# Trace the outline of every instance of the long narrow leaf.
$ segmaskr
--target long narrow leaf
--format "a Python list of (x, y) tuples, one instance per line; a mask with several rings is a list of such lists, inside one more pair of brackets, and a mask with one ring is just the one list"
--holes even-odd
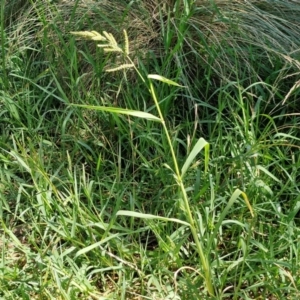
[(116, 215), (121, 216), (121, 215), (126, 216), (139, 218), (144, 219), (158, 219), (158, 220), (174, 222), (182, 224), (187, 226), (191, 226), (186, 222), (178, 219), (172, 218), (168, 218), (154, 215), (135, 212), (129, 211), (119, 210)]
[[(205, 156), (209, 155), (208, 154), (209, 146), (208, 142), (206, 142), (206, 140), (202, 138), (200, 138), (190, 153), (185, 162), (182, 168), (181, 173), (182, 178), (186, 172), (197, 155), (204, 147), (205, 149)], [(208, 163), (208, 158), (205, 158), (205, 170)]]
[(149, 74), (148, 77), (150, 79), (152, 79), (160, 81), (167, 84), (176, 86), (181, 87), (185, 87), (181, 85), (180, 85), (177, 83), (171, 80), (160, 75), (154, 74)]
[(270, 177), (277, 182), (281, 183), (281, 181), (275, 176), (267, 170), (267, 169), (260, 165), (257, 165), (256, 168), (260, 170)]
[(214, 231), (211, 238), (209, 246), (210, 248), (211, 243), (214, 238), (216, 238), (218, 231), (230, 209), (239, 196), (242, 195), (243, 198), (247, 206), (250, 211), (252, 217), (254, 217), (254, 213), (246, 194), (242, 191), (238, 189), (236, 189), (232, 195), (229, 201), (219, 217), (217, 224), (215, 226)]
[(119, 236), (119, 234), (115, 234), (113, 235), (112, 235), (100, 241), (86, 247), (80, 250), (76, 253), (75, 257), (77, 257), (86, 253), (94, 249), (107, 242), (111, 239), (115, 238)]
[(157, 117), (149, 113), (138, 111), (126, 109), (115, 107), (95, 106), (89, 105), (71, 104), (73, 106), (80, 107), (88, 109), (102, 111), (118, 114), (130, 115), (136, 117), (147, 119), (152, 121), (156, 121), (161, 122), (160, 118)]

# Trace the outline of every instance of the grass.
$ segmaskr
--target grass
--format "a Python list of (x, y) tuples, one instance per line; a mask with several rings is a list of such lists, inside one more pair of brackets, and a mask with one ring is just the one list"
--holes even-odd
[[(0, 299), (298, 299), (300, 293), (299, 270), (299, 178), (299, 110), (297, 104), (299, 96), (299, 5), (294, 1), (155, 1), (50, 2), (42, 1), (26, 3), (16, 0), (1, 2), (0, 113), (0, 203), (1, 236)], [(94, 31), (107, 39), (101, 42), (79, 37), (70, 32)], [(109, 47), (96, 47), (107, 42)], [(111, 49), (112, 35), (116, 42)]]

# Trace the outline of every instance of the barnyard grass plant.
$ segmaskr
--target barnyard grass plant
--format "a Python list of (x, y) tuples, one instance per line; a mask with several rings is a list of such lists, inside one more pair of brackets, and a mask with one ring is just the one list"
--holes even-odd
[[(124, 63), (115, 67), (109, 67), (105, 72), (116, 72), (122, 70), (126, 71), (127, 69), (134, 68), (137, 73), (147, 87), (156, 107), (158, 113), (158, 117), (148, 113), (140, 111), (136, 111), (115, 107), (80, 105), (75, 105), (84, 108), (108, 112), (118, 114), (122, 114), (146, 119), (150, 121), (157, 121), (161, 123), (165, 135), (167, 139), (173, 162), (173, 166), (165, 165), (171, 172), (170, 176), (174, 177), (176, 183), (181, 193), (179, 208), (183, 211), (186, 221), (173, 218), (168, 218), (164, 216), (158, 216), (130, 211), (119, 211), (116, 215), (126, 215), (132, 217), (136, 217), (144, 219), (155, 219), (176, 222), (187, 226), (191, 231), (200, 260), (199, 265), (201, 271), (198, 271), (204, 279), (206, 289), (211, 296), (215, 296), (215, 289), (210, 264), (208, 242), (205, 246), (207, 251), (204, 251), (204, 246), (201, 235), (201, 231), (197, 223), (198, 218), (196, 212), (192, 213), (186, 188), (184, 182), (184, 177), (197, 155), (204, 149), (205, 153), (203, 167), (205, 170), (205, 174), (207, 174), (209, 158), (209, 145), (202, 137), (198, 140), (184, 162), (181, 168), (180, 168), (171, 137), (168, 129), (158, 101), (152, 80), (157, 80), (165, 84), (180, 86), (175, 82), (160, 75), (150, 73), (147, 77), (148, 81), (143, 77), (130, 57), (128, 36), (126, 30), (124, 30), (124, 47), (119, 46), (113, 35), (105, 31), (102, 34), (95, 31), (72, 32), (72, 34), (86, 39), (90, 39), (98, 43), (97, 46), (103, 49), (104, 53), (110, 53), (121, 54), (124, 59)], [(254, 218), (253, 210), (245, 193), (238, 189), (236, 189), (226, 207), (222, 213), (216, 225), (213, 233), (210, 239), (215, 239), (217, 232), (229, 209), (240, 195), (242, 195), (251, 213)]]

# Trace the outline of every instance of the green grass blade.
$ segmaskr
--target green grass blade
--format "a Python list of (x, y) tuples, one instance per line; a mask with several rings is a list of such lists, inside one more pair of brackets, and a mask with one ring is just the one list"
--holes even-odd
[(120, 235), (119, 234), (115, 234), (113, 235), (112, 235), (100, 241), (95, 243), (80, 250), (76, 253), (75, 257), (77, 257), (91, 251), (92, 250), (107, 242), (112, 239), (116, 238)]
[(71, 106), (81, 107), (84, 108), (94, 110), (103, 111), (117, 114), (121, 114), (128, 115), (145, 119), (153, 121), (156, 121), (161, 122), (161, 120), (157, 117), (149, 113), (144, 112), (140, 111), (126, 109), (113, 107), (97, 106), (90, 105), (86, 105), (72, 104)]
[(152, 79), (160, 81), (167, 84), (176, 86), (181, 87), (185, 87), (181, 85), (180, 85), (177, 83), (171, 80), (159, 75), (155, 74), (149, 74), (148, 77), (150, 79)]
[[(187, 171), (193, 161), (200, 151), (204, 148), (206, 149), (205, 153), (207, 158), (209, 146), (208, 142), (204, 141), (206, 140), (202, 138), (200, 138), (190, 153), (185, 162), (182, 168), (181, 172), (181, 176), (183, 177)], [(205, 159), (205, 165), (209, 164), (208, 163), (208, 159)]]
[(236, 189), (232, 195), (224, 210), (223, 210), (215, 227), (214, 233), (216, 234), (222, 223), (229, 211), (232, 206), (236, 201), (240, 195), (242, 195), (245, 201), (245, 196), (247, 200), (246, 203), (247, 205), (250, 210), (252, 217), (253, 215), (253, 211), (250, 205), (246, 195), (245, 194), (245, 193), (238, 189)]
[(190, 226), (190, 224), (184, 221), (174, 218), (169, 218), (158, 216), (153, 215), (151, 214), (147, 214), (135, 212), (129, 211), (119, 210), (116, 215), (119, 216), (123, 215), (124, 216), (134, 217), (144, 219), (155, 219), (165, 221), (175, 222), (181, 224), (188, 226)]

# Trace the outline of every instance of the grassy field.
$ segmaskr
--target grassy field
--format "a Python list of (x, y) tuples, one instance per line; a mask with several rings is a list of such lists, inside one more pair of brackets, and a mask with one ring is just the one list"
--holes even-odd
[(300, 2), (291, 0), (232, 1), (222, 0), (138, 0), (38, 1), (4, 0), (1, 4), (0, 53), (0, 214), (1, 228), (0, 299), (10, 300), (23, 299), (172, 299), (176, 300), (211, 299), (300, 299)]

